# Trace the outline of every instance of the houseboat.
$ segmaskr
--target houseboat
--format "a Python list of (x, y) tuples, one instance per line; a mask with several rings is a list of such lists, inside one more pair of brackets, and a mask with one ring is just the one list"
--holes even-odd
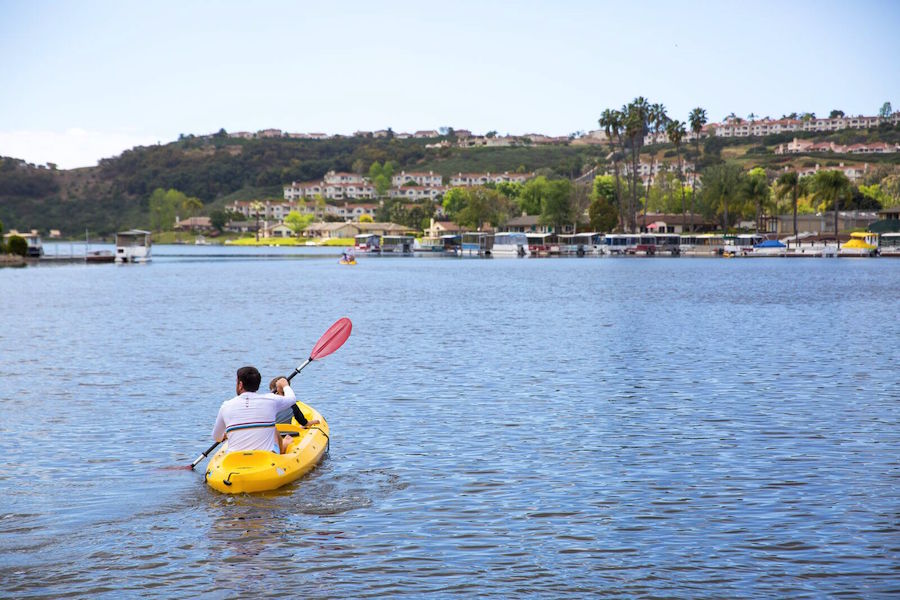
[(492, 250), (494, 238), (493, 234), (481, 232), (466, 232), (462, 234), (461, 245), (462, 255), (475, 256), (490, 256)]
[(636, 253), (637, 246), (640, 244), (641, 236), (638, 234), (606, 234), (604, 237), (604, 253), (611, 255), (632, 255)]
[(134, 229), (117, 233), (116, 238), (115, 263), (145, 263), (151, 261), (151, 233), (147, 231)]
[(787, 244), (786, 256), (791, 257), (837, 257), (837, 246), (834, 242), (829, 243), (828, 238), (824, 238), (821, 235), (809, 232), (804, 232), (794, 236), (790, 236), (781, 240)]
[(558, 236), (554, 233), (527, 233), (526, 236), (528, 243), (529, 257), (547, 256), (559, 253), (559, 247)]
[(586, 233), (568, 234), (561, 234), (559, 238), (560, 254), (580, 256), (601, 254), (600, 250), (603, 244), (603, 235), (592, 232), (584, 232)]
[(458, 256), (461, 254), (461, 236), (457, 234), (445, 234), (440, 237), (442, 248), (442, 252), (447, 255)]
[(525, 257), (529, 256), (528, 240), (525, 233), (515, 232), (503, 232), (495, 234), (491, 251), (493, 257)]
[(748, 256), (753, 252), (755, 246), (762, 243), (766, 240), (765, 236), (758, 234), (740, 234), (736, 235), (725, 235), (723, 253), (726, 256)]
[(381, 249), (380, 237), (378, 235), (370, 233), (365, 233), (354, 236), (354, 247), (358, 252), (378, 253)]
[(660, 234), (641, 234), (639, 237), (639, 242), (635, 248), (635, 254), (641, 254), (649, 256), (660, 254), (667, 254), (671, 256), (678, 256), (680, 253), (680, 242), (681, 236), (677, 234)]
[(881, 256), (900, 257), (900, 233), (895, 232), (893, 233), (885, 233), (880, 236), (879, 252)]
[(26, 256), (29, 257), (39, 258), (44, 255), (44, 252), (40, 236), (35, 233), (32, 233), (21, 236), (25, 238), (27, 245)]
[(411, 255), (415, 241), (414, 235), (384, 235), (381, 240), (381, 254), (406, 255)]
[(853, 232), (849, 241), (841, 246), (838, 251), (839, 256), (846, 257), (869, 257), (874, 256), (878, 253), (879, 239), (878, 233), (862, 232)]
[(420, 253), (434, 253), (443, 251), (443, 244), (440, 238), (423, 237), (416, 239), (413, 248), (413, 252)]
[(711, 256), (718, 256), (722, 255), (724, 246), (724, 239), (722, 235), (710, 234), (689, 234), (680, 236), (680, 243), (679, 247), (681, 255), (686, 256), (698, 256), (702, 257)]

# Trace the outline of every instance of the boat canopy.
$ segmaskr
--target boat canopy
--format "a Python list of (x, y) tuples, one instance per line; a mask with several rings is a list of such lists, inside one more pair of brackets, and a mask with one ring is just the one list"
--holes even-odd
[(860, 249), (867, 250), (874, 250), (878, 248), (873, 245), (869, 244), (862, 240), (858, 238), (853, 238), (842, 246), (842, 248)]
[(777, 240), (767, 240), (755, 245), (754, 248), (786, 248), (785, 244)]

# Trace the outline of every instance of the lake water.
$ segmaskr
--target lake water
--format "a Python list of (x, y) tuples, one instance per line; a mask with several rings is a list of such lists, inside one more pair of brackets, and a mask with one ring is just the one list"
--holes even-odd
[[(73, 265), (0, 270), (0, 456), (0, 594), (15, 597), (236, 597), (491, 596), (882, 597), (900, 594), (900, 261), (885, 259), (529, 259), (361, 258), (357, 267), (338, 266), (334, 250), (286, 251), (156, 246), (151, 265)], [(299, 396), (322, 411), (331, 426), (331, 453), (314, 473), (274, 493), (227, 497), (204, 486), (202, 472), (163, 470), (189, 463), (211, 444), (210, 432), (219, 403), (232, 395), (236, 367), (258, 365), (265, 380), (299, 365), (332, 321), (350, 316), (354, 333), (338, 352), (307, 367), (294, 383)]]

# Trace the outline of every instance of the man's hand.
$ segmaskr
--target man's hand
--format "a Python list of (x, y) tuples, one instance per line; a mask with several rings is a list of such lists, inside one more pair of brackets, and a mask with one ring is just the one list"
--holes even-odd
[(276, 387), (278, 395), (283, 395), (284, 388), (290, 384), (286, 378), (282, 377), (276, 381)]

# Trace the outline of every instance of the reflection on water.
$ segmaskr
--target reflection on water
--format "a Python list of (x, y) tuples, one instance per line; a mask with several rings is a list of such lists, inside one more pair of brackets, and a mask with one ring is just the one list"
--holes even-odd
[[(6, 461), (0, 476), (0, 585), (12, 597), (239, 596), (491, 595), (741, 597), (889, 595), (900, 581), (897, 489), (900, 478), (896, 338), (900, 263), (887, 260), (520, 260), (362, 259), (355, 269), (340, 268), (331, 256), (272, 261), (173, 256), (159, 246), (149, 266), (77, 265), (0, 271), (0, 349), (6, 376), (0, 380), (0, 449)], [(207, 446), (215, 410), (229, 396), (236, 367), (255, 363), (267, 378), (301, 363), (325, 328), (344, 314), (354, 319), (354, 334), (339, 352), (306, 368), (295, 381), (297, 393), (324, 413), (332, 429), (331, 453), (313, 473), (282, 490), (251, 496), (224, 497), (203, 485), (202, 472), (158, 468), (189, 463)]]

